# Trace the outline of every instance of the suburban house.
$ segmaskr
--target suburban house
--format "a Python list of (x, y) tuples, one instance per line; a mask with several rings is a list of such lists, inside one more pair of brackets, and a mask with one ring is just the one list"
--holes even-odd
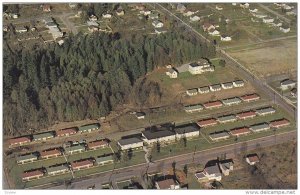
[(76, 8), (77, 7), (77, 3), (69, 3), (69, 7), (72, 9)]
[(257, 154), (249, 154), (248, 156), (247, 154), (246, 161), (249, 165), (254, 165), (259, 162), (259, 159)]
[(102, 165), (109, 164), (114, 162), (113, 155), (109, 155), (105, 156), (100, 156), (96, 158), (95, 159), (96, 164), (98, 165)]
[(189, 96), (193, 96), (198, 94), (198, 89), (196, 88), (194, 89), (188, 89), (186, 92), (187, 95)]
[(69, 154), (70, 155), (74, 153), (80, 153), (85, 151), (86, 149), (84, 145), (80, 144), (76, 145), (75, 145), (68, 147), (66, 147), (65, 150), (66, 154)]
[(207, 60), (206, 59), (202, 59), (200, 60), (196, 63), (191, 63), (190, 62), (189, 67), (188, 69), (191, 74), (201, 74), (206, 71), (212, 71), (209, 69), (204, 69), (206, 68), (210, 68), (211, 66)]
[[(99, 27), (99, 24), (97, 22), (93, 21), (87, 21), (87, 25), (90, 27), (91, 25), (91, 28), (87, 28), (91, 31), (90, 32), (93, 30), (94, 31), (97, 31), (95, 30), (99, 31), (99, 29), (98, 25)], [(98, 29), (95, 28), (98, 27), (98, 28)], [(91, 29), (94, 28), (96, 29)]]
[(148, 144), (153, 144), (159, 142), (174, 142), (176, 140), (176, 136), (175, 133), (170, 130), (164, 128), (160, 129), (155, 129), (157, 128), (153, 127), (153, 130), (147, 130), (142, 132), (143, 137), (145, 137), (144, 141)]
[(113, 16), (111, 14), (107, 13), (106, 14), (102, 14), (102, 17), (106, 19), (109, 19)]
[(195, 12), (189, 11), (186, 12), (185, 13), (184, 11), (183, 16), (188, 17), (193, 15), (194, 13), (195, 15)]
[(275, 109), (271, 107), (268, 107), (266, 108), (257, 109), (256, 111), (256, 114), (260, 116), (265, 116), (266, 115), (275, 113), (277, 111)]
[(89, 168), (93, 166), (93, 161), (90, 159), (82, 159), (84, 160), (75, 161), (71, 163), (72, 170), (75, 171), (83, 169)]
[(90, 132), (99, 130), (100, 126), (100, 124), (98, 123), (94, 123), (96, 124), (91, 124), (82, 126), (78, 128), (78, 132), (81, 133), (90, 133)]
[(259, 10), (255, 8), (256, 9), (250, 9), (248, 10), (252, 13), (255, 13)]
[(249, 8), (249, 3), (240, 3), (240, 7), (245, 8), (243, 9)]
[(152, 23), (152, 25), (156, 28), (162, 28), (163, 27), (163, 23), (162, 22), (158, 20), (154, 20)]
[(244, 85), (244, 81), (240, 80), (235, 80), (237, 81), (233, 81), (234, 88), (235, 87), (243, 87)]
[(256, 116), (256, 112), (252, 111), (248, 111), (246, 112), (242, 112), (237, 114), (236, 117), (239, 119), (243, 119), (254, 118)]
[(228, 82), (226, 83), (222, 83), (221, 85), (223, 89), (232, 89), (234, 87), (232, 82)]
[(236, 136), (245, 135), (250, 133), (251, 132), (248, 127), (240, 127), (242, 128), (237, 128), (230, 130), (231, 135)]
[(290, 122), (286, 119), (279, 119), (281, 120), (277, 120), (270, 122), (270, 127), (277, 128), (279, 128), (290, 125)]
[(97, 21), (98, 20), (97, 16), (93, 15), (92, 14), (89, 18), (89, 21)]
[(42, 8), (44, 12), (50, 12), (51, 10), (51, 6), (48, 4), (44, 4), (46, 5), (42, 5)]
[(220, 124), (221, 123), (233, 122), (237, 120), (236, 116), (232, 114), (233, 115), (227, 115), (218, 117), (217, 120)]
[(271, 129), (270, 128), (269, 124), (265, 123), (262, 123), (260, 124), (251, 125), (250, 127), (250, 130), (254, 132), (259, 132), (267, 130)]
[(217, 124), (217, 120), (213, 118), (209, 118), (211, 119), (206, 119), (198, 121), (197, 124), (198, 126), (202, 128), (210, 126), (213, 126)]
[(200, 17), (198, 16), (191, 16), (190, 19), (190, 21), (195, 22), (199, 21), (200, 19)]
[(226, 42), (230, 41), (233, 39), (231, 37), (225, 34), (223, 34), (220, 36), (220, 40)]
[(166, 72), (166, 76), (167, 75), (171, 78), (177, 78), (178, 77), (178, 73), (176, 69), (175, 68), (171, 68), (167, 70), (169, 71)]
[(283, 90), (285, 90), (293, 88), (296, 86), (296, 82), (292, 80), (288, 79), (286, 79), (280, 82), (280, 88)]
[(223, 105), (221, 101), (214, 101), (212, 102), (208, 102), (203, 104), (203, 106), (207, 109), (218, 108), (223, 106)]
[(245, 95), (240, 97), (242, 100), (246, 102), (255, 101), (259, 99), (261, 99), (259, 98), (261, 97), (256, 94), (248, 94), (250, 95)]
[[(154, 20), (159, 18), (159, 17), (158, 13), (151, 13), (151, 10), (150, 13), (148, 16), (150, 19)], [(148, 12), (143, 13), (145, 14)]]
[(124, 10), (120, 7), (116, 10), (116, 14), (119, 16), (123, 16), (125, 14)]
[(205, 86), (206, 87), (202, 87), (198, 88), (198, 91), (200, 94), (209, 93), (210, 91), (209, 87)]
[(194, 105), (189, 105), (184, 107), (185, 112), (189, 113), (198, 112), (202, 110), (203, 110), (203, 106), (201, 104), (198, 104)]
[(46, 133), (34, 134), (33, 137), (33, 141), (44, 141), (48, 139), (54, 138), (54, 132), (44, 132)]
[(177, 4), (177, 8), (176, 6), (177, 11), (181, 12), (182, 14), (186, 9), (186, 7), (182, 4), (181, 3)]
[(195, 176), (199, 182), (204, 181), (213, 181), (211, 180), (221, 181), (222, 177), (221, 171), (218, 165), (218, 163), (214, 163), (216, 164), (205, 167), (203, 171), (201, 172), (196, 173)]
[(293, 88), (291, 91), (291, 93), (292, 97), (297, 98), (297, 88)]
[(215, 28), (216, 27), (212, 24), (208, 23), (204, 23), (202, 27), (204, 31), (208, 31), (212, 29), (214, 30)]
[(200, 128), (194, 123), (190, 123), (192, 124), (188, 124), (177, 126), (175, 127), (174, 130), (176, 134), (177, 139), (183, 138), (183, 137), (187, 138), (196, 137), (194, 136), (199, 136), (200, 132)]
[(224, 9), (220, 6), (218, 5), (217, 4), (215, 8), (220, 11)]
[(282, 31), (284, 33), (288, 33), (290, 30), (290, 28), (279, 27), (281, 28), (279, 28), (281, 32)]
[(220, 34), (220, 32), (218, 30), (214, 29), (210, 29), (209, 31), (208, 29), (208, 34), (212, 35), (213, 36), (219, 36)]
[(96, 149), (108, 147), (109, 145), (108, 141), (104, 139), (105, 140), (98, 140), (90, 142), (87, 144), (87, 148), (90, 150), (96, 150)]
[(227, 160), (220, 161), (219, 164), (220, 169), (224, 176), (228, 176), (231, 170), (232, 172), (233, 170), (233, 161), (231, 159), (227, 159)]
[(62, 154), (61, 150), (58, 148), (55, 148), (51, 149), (45, 150), (41, 152), (40, 153), (40, 157), (43, 159), (48, 159), (48, 158), (61, 156)]
[(229, 138), (230, 136), (228, 132), (226, 131), (217, 131), (219, 132), (210, 133), (209, 136), (211, 140), (216, 141), (217, 141)]
[(220, 91), (222, 88), (220, 84), (217, 84), (209, 86), (211, 92), (212, 91), (213, 92)]
[(39, 178), (44, 176), (44, 172), (41, 170), (35, 170), (31, 171), (27, 171), (22, 174), (22, 180), (24, 181), (28, 181), (34, 179), (39, 179)]
[(61, 164), (63, 165), (57, 165), (49, 167), (45, 170), (47, 170), (48, 175), (52, 175), (63, 174), (70, 171), (69, 168), (70, 167), (66, 164)]
[(131, 137), (133, 138), (125, 138), (118, 141), (118, 146), (119, 146), (121, 150), (135, 149), (142, 148), (143, 146), (143, 140), (139, 138), (135, 137)]
[(172, 179), (165, 179), (167, 180), (157, 181), (155, 183), (156, 189), (172, 190), (180, 189), (180, 185), (179, 184), (176, 180)]
[(18, 164), (22, 164), (35, 161), (38, 160), (38, 155), (34, 153), (30, 153), (30, 154), (21, 155), (16, 158), (16, 160)]
[(75, 128), (66, 128), (68, 129), (63, 129), (56, 131), (57, 138), (58, 137), (69, 136), (77, 133), (77, 129)]
[[(143, 10), (139, 12), (145, 16), (147, 16), (151, 14), (152, 12), (149, 10)], [(155, 14), (151, 15), (151, 19), (155, 19), (158, 18), (158, 14), (153, 13)], [(153, 16), (154, 16), (154, 17), (153, 18)], [(156, 18), (156, 16), (157, 16), (157, 17)]]
[(143, 112), (136, 112), (135, 115), (137, 118), (138, 119), (145, 119), (146, 114)]
[(223, 99), (222, 102), (224, 105), (231, 106), (232, 105), (241, 103), (241, 99), (237, 98), (239, 97), (235, 97), (233, 98)]
[(28, 29), (26, 27), (22, 26), (17, 26), (19, 27), (15, 27), (15, 31), (18, 33), (23, 33), (28, 31)]
[(31, 138), (29, 137), (19, 137), (17, 138), (13, 138), (9, 140), (9, 145), (12, 146), (19, 145), (23, 145), (27, 143), (31, 142)]
[(267, 18), (263, 18), (263, 23), (273, 23), (274, 22), (274, 18), (265, 17)]

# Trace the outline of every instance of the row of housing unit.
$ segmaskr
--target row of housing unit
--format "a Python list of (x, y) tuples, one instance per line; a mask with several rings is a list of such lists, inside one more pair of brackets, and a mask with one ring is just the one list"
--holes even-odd
[(79, 128), (75, 127), (70, 128), (62, 129), (55, 131), (51, 131), (37, 134), (26, 136), (19, 137), (10, 139), (9, 141), (9, 145), (10, 147), (19, 146), (25, 145), (32, 142), (47, 141), (45, 140), (52, 139), (58, 137), (64, 137), (72, 135), (79, 133), (79, 134), (84, 133), (89, 133), (93, 131), (96, 131), (100, 129), (100, 124), (98, 123), (94, 123), (96, 124), (91, 124), (78, 127)]
[(221, 84), (216, 84), (208, 86), (204, 86), (199, 88), (189, 89), (186, 92), (187, 95), (190, 96), (194, 96), (198, 94), (198, 93), (201, 94), (209, 93), (210, 91), (213, 92), (219, 91), (223, 89), (230, 89), (239, 87), (243, 87), (244, 85), (244, 81), (240, 80), (235, 80), (237, 81), (223, 83)]
[(239, 97), (234, 97), (221, 100), (214, 101), (208, 102), (201, 104), (189, 105), (184, 107), (184, 110), (188, 113), (198, 112), (203, 110), (204, 108), (206, 109), (210, 109), (222, 107), (223, 105), (225, 106), (229, 106), (237, 104), (239, 104), (243, 101), (244, 102), (248, 102), (255, 101), (260, 99), (260, 96), (256, 94), (249, 94)]

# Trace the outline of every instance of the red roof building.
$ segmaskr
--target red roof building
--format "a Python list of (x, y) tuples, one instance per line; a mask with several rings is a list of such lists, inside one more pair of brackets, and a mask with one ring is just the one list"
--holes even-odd
[(21, 145), (31, 142), (31, 139), (28, 137), (21, 137), (17, 138), (13, 138), (9, 140), (9, 145), (12, 146), (17, 145)]
[(208, 102), (203, 104), (204, 107), (207, 108), (217, 108), (223, 106), (222, 102), (220, 101), (215, 101), (213, 102)]
[(56, 133), (57, 137), (68, 136), (72, 135), (77, 133), (77, 129), (73, 128), (66, 128), (68, 129), (63, 129), (56, 131)]
[(46, 12), (50, 12), (51, 10), (51, 6), (48, 4), (46, 4), (42, 6), (43, 11)]
[(53, 149), (45, 150), (41, 152), (40, 151), (40, 156), (41, 158), (45, 158), (47, 159), (51, 157), (57, 157), (61, 155), (62, 155), (61, 151), (57, 148)]
[(252, 111), (246, 111), (248, 112), (243, 112), (236, 115), (237, 118), (240, 119), (245, 119), (252, 118), (256, 116), (256, 112)]
[(235, 136), (245, 135), (249, 133), (250, 133), (250, 131), (248, 127), (244, 127), (240, 128), (237, 128), (230, 131), (231, 134)]
[(37, 179), (43, 176), (44, 174), (44, 172), (40, 170), (35, 170), (33, 171), (28, 171), (23, 173), (22, 175), (22, 179), (23, 181), (27, 181), (33, 179)]
[(88, 168), (93, 166), (93, 163), (91, 159), (85, 159), (87, 160), (75, 161), (71, 163), (72, 168), (74, 171), (77, 170)]
[(246, 158), (246, 162), (251, 165), (253, 165), (258, 162), (259, 162), (259, 158), (258, 158), (257, 154), (250, 154), (252, 155), (248, 155)]
[(286, 119), (283, 119), (279, 120), (273, 121), (270, 123), (270, 127), (278, 128), (282, 128), (281, 127), (290, 125), (290, 122)]
[(95, 141), (90, 142), (87, 144), (88, 148), (88, 149), (92, 150), (92, 149), (94, 150), (99, 148), (103, 148), (108, 146), (108, 144), (107, 140), (97, 140)]
[(209, 118), (211, 119), (205, 119), (197, 122), (197, 123), (199, 127), (203, 127), (212, 126), (217, 124), (217, 120), (213, 118)]
[(242, 100), (246, 102), (255, 101), (259, 99), (261, 99), (259, 98), (261, 97), (256, 94), (251, 94), (249, 95), (245, 95), (240, 97)]

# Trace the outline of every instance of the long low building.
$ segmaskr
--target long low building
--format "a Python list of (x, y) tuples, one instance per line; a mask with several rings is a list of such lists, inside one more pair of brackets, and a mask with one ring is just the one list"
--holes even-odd
[(259, 98), (261, 97), (256, 94), (248, 94), (250, 95), (245, 95), (240, 97), (243, 101), (248, 102), (255, 101), (259, 99), (261, 99)]
[(95, 150), (100, 148), (104, 148), (109, 146), (109, 144), (107, 140), (103, 139), (104, 140), (98, 140), (90, 142), (87, 144), (87, 148), (90, 150)]
[(204, 127), (213, 126), (217, 124), (217, 120), (213, 118), (211, 118), (207, 119), (201, 120), (197, 122), (197, 125), (202, 128)]
[(39, 178), (44, 176), (44, 172), (41, 170), (34, 170), (30, 171), (27, 171), (22, 174), (22, 180), (24, 181), (28, 181), (34, 179), (39, 179)]
[(68, 147), (66, 147), (65, 150), (66, 154), (72, 155), (70, 154), (84, 152), (86, 149), (84, 145), (78, 144), (79, 145), (75, 145)]
[(75, 171), (83, 169), (89, 168), (93, 166), (93, 161), (90, 159), (85, 159), (83, 160), (75, 161), (71, 163), (72, 170)]
[(223, 106), (223, 105), (221, 101), (214, 101), (212, 102), (208, 102), (203, 104), (203, 106), (207, 109), (218, 108)]
[(102, 156), (95, 158), (95, 161), (97, 165), (102, 165), (109, 164), (114, 162), (113, 155), (109, 155), (107, 156)]
[(61, 150), (58, 148), (53, 148), (55, 149), (51, 149), (45, 150), (41, 152), (40, 153), (40, 157), (43, 159), (48, 159), (48, 158), (61, 156), (62, 154)]
[(269, 124), (265, 123), (262, 123), (260, 124), (251, 125), (250, 127), (250, 130), (254, 132), (258, 132), (263, 131), (271, 129), (270, 128)]
[(277, 111), (275, 109), (271, 107), (266, 107), (268, 108), (257, 109), (256, 111), (257, 115), (261, 116), (265, 116), (266, 115), (275, 113)]
[(143, 146), (143, 140), (137, 137), (131, 137), (133, 138), (128, 138), (119, 140), (118, 142), (118, 146), (119, 146), (121, 150), (135, 149), (142, 148)]
[(159, 142), (172, 142), (176, 140), (176, 136), (175, 133), (169, 130), (161, 130), (157, 129), (159, 130), (147, 130), (142, 132), (143, 137), (145, 137), (144, 141), (148, 144), (151, 144)]
[(272, 121), (270, 123), (270, 127), (277, 128), (285, 127), (286, 126), (290, 125), (290, 122), (286, 119), (282, 119), (278, 120)]
[(198, 89), (188, 89), (186, 92), (187, 95), (190, 96), (194, 96), (198, 94)]
[(78, 128), (78, 132), (81, 133), (89, 133), (93, 131), (96, 131), (100, 129), (100, 124), (98, 123), (94, 123), (96, 124), (91, 124), (82, 126)]
[(58, 137), (69, 136), (77, 133), (77, 129), (75, 128), (66, 128), (68, 129), (63, 129), (56, 131), (57, 138)]
[(53, 175), (62, 174), (66, 173), (70, 171), (69, 168), (70, 167), (66, 164), (63, 164), (61, 165), (48, 167), (46, 170), (47, 170), (48, 175)]
[(185, 138), (189, 138), (197, 136), (199, 136), (200, 132), (200, 128), (194, 123), (190, 123), (192, 124), (188, 124), (177, 126), (175, 127), (174, 130), (176, 134), (176, 137), (179, 139), (185, 137)]
[(214, 141), (217, 141), (229, 138), (230, 136), (230, 134), (226, 131), (218, 131), (220, 132), (216, 132), (209, 134), (210, 139)]
[(256, 116), (256, 112), (252, 111), (249, 111), (245, 112), (239, 113), (235, 116), (239, 119), (244, 120), (250, 118), (254, 118)]
[(236, 121), (237, 119), (235, 115), (231, 114), (232, 115), (227, 115), (218, 117), (217, 120), (219, 123), (223, 123), (232, 122)]
[(48, 139), (54, 138), (55, 134), (54, 136), (54, 132), (44, 132), (46, 133), (42, 133), (33, 135), (33, 141), (44, 141)]
[(38, 160), (38, 155), (34, 153), (30, 153), (30, 154), (21, 155), (16, 158), (16, 160), (18, 164), (22, 164), (35, 161)]
[(23, 145), (31, 142), (31, 138), (29, 137), (19, 137), (17, 138), (13, 138), (9, 140), (9, 145), (12, 146)]
[(185, 112), (189, 113), (198, 112), (203, 110), (203, 106), (200, 104), (195, 104), (197, 105), (193, 105), (185, 106), (184, 108)]
[(249, 134), (251, 132), (248, 127), (240, 127), (242, 128), (237, 128), (230, 130), (230, 133), (234, 136), (239, 136)]
[(231, 106), (232, 105), (241, 103), (241, 99), (237, 98), (239, 97), (235, 97), (233, 98), (223, 99), (222, 102), (224, 105)]

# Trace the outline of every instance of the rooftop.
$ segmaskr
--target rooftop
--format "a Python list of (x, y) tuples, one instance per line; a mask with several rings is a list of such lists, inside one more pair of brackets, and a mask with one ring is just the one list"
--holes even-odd
[(255, 111), (259, 114), (268, 113), (277, 111), (275, 109), (271, 107), (269, 107), (265, 108), (258, 109)]
[(197, 104), (195, 105), (189, 105), (184, 107), (185, 110), (190, 110), (199, 109), (203, 109), (203, 106), (201, 104)]
[(76, 145), (68, 147), (65, 148), (65, 151), (68, 152), (79, 150), (85, 150), (85, 146), (80, 144), (78, 145)]
[(62, 164), (64, 165), (52, 166), (47, 168), (47, 172), (49, 173), (63, 170), (69, 170), (69, 168), (67, 164)]
[(283, 85), (289, 85), (297, 83), (296, 82), (292, 80), (288, 79), (286, 79), (280, 82), (282, 86)]
[(34, 140), (39, 139), (50, 137), (54, 137), (54, 132), (44, 132), (46, 133), (42, 133), (33, 135), (33, 138)]
[(78, 128), (80, 132), (81, 131), (85, 131), (91, 129), (95, 129), (93, 128), (99, 129), (100, 127), (99, 123), (94, 123), (96, 124), (91, 124), (82, 126)]
[(209, 175), (215, 174), (217, 175), (221, 174), (221, 172), (217, 163), (216, 164), (211, 166), (205, 167), (204, 171), (205, 170)]
[(147, 131), (143, 131), (142, 133), (148, 140), (160, 138), (164, 137), (171, 136), (175, 135), (175, 133), (169, 130), (145, 130)]
[(236, 119), (236, 116), (232, 114), (230, 115), (221, 116), (217, 118), (219, 121), (223, 121), (232, 120)]
[(192, 123), (183, 125), (179, 126), (176, 126), (175, 129), (174, 129), (177, 134), (182, 134), (192, 132), (199, 131), (200, 129), (195, 123)]
[(168, 189), (172, 186), (170, 185), (176, 185), (175, 181), (172, 179), (165, 179), (167, 180), (157, 181), (157, 185), (158, 185), (160, 189)]
[(215, 132), (208, 135), (213, 139), (221, 138), (228, 137), (230, 136), (228, 132), (226, 131), (218, 131), (220, 132)]
[(269, 128), (269, 125), (266, 123), (262, 123), (260, 124), (251, 125), (250, 128), (250, 129), (256, 131), (254, 130), (266, 129), (264, 128)]
[(143, 142), (141, 139), (136, 137), (131, 137), (133, 138), (128, 138), (119, 140), (118, 143), (122, 146), (131, 144)]
[(19, 156), (15, 159), (17, 159), (17, 161), (21, 161), (31, 159), (37, 159), (38, 156), (36, 154), (32, 153), (28, 154), (27, 154)]
[(99, 163), (113, 160), (113, 155), (110, 155), (106, 156), (102, 156), (98, 157), (95, 159), (97, 163)]

